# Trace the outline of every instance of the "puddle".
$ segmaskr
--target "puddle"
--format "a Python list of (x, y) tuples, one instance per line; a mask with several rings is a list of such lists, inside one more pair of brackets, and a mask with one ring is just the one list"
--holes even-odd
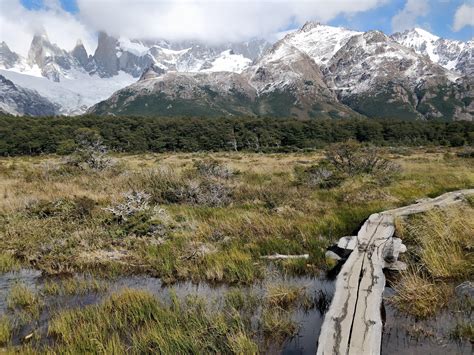
[[(461, 342), (450, 339), (450, 333), (456, 324), (456, 315), (446, 310), (441, 312), (435, 317), (423, 320), (418, 320), (413, 317), (402, 314), (387, 302), (384, 302), (386, 317), (382, 338), (382, 349), (381, 354), (386, 355), (399, 354), (438, 354), (442, 355), (453, 354), (473, 354), (473, 345), (468, 341)], [(384, 293), (384, 299), (394, 294), (393, 288), (386, 287)]]
[[(263, 295), (268, 284), (284, 284), (304, 287), (308, 296), (319, 298), (323, 294), (325, 298), (324, 301), (329, 302), (334, 292), (334, 280), (328, 280), (324, 277), (292, 277), (270, 276), (263, 282), (248, 286), (230, 286), (222, 284), (217, 284), (182, 282), (171, 285), (165, 285), (157, 278), (146, 276), (128, 276), (106, 281), (108, 287), (106, 291), (101, 293), (91, 293), (70, 296), (60, 295), (42, 295), (45, 306), (38, 321), (23, 327), (14, 335), (13, 344), (20, 344), (22, 339), (34, 329), (38, 333), (46, 337), (47, 327), (51, 314), (59, 310), (80, 307), (98, 303), (111, 294), (122, 289), (129, 288), (144, 290), (148, 291), (165, 303), (170, 301), (172, 291), (180, 300), (189, 295), (196, 295), (212, 301), (218, 306), (223, 304), (225, 294), (233, 288), (237, 287), (244, 291), (250, 291), (257, 295)], [(274, 352), (288, 354), (315, 353), (317, 340), (324, 314), (315, 307), (307, 311), (300, 309), (294, 310), (291, 315), (292, 319), (299, 325), (299, 330), (296, 336), (277, 346)], [(37, 271), (24, 269), (17, 272), (0, 275), (0, 315), (9, 313), (6, 300), (10, 289), (17, 282), (21, 282), (36, 292), (41, 292), (46, 280), (55, 281), (55, 278), (45, 278)]]
[[(52, 313), (58, 310), (80, 307), (98, 303), (114, 292), (127, 288), (146, 290), (153, 294), (163, 302), (169, 302), (171, 291), (181, 299), (189, 295), (197, 295), (208, 300), (213, 300), (217, 306), (223, 302), (225, 294), (235, 286), (215, 285), (204, 283), (197, 284), (190, 282), (183, 282), (170, 285), (163, 285), (160, 279), (147, 276), (127, 276), (105, 281), (109, 288), (104, 292), (70, 296), (59, 295), (51, 296), (46, 294), (43, 298), (45, 307), (38, 321), (22, 328), (14, 335), (13, 344), (19, 344), (24, 337), (34, 329), (46, 337), (47, 326)], [(450, 340), (449, 333), (454, 327), (456, 323), (455, 316), (446, 311), (431, 319), (420, 321), (399, 313), (385, 301), (385, 309), (386, 317), (382, 339), (382, 354), (472, 354), (473, 347), (468, 340), (461, 343)], [(279, 345), (274, 345), (267, 351), (272, 353), (293, 354), (314, 354), (317, 349), (317, 341), (324, 316), (324, 305), (320, 305), (309, 310), (297, 309), (291, 315), (293, 319), (299, 326), (299, 330), (296, 336)], [(239, 286), (243, 291), (247, 290), (259, 295), (264, 295), (267, 284), (282, 283), (299, 286), (304, 286), (308, 295), (320, 300), (328, 306), (334, 292), (334, 281), (323, 277), (292, 277), (270, 276), (262, 283), (257, 283), (251, 286)], [(17, 272), (0, 275), (0, 315), (9, 313), (6, 300), (10, 288), (17, 282), (23, 283), (36, 292), (40, 292), (46, 281), (51, 279), (42, 277), (39, 271), (25, 269)], [(384, 298), (390, 297), (394, 291), (389, 287), (385, 287)]]

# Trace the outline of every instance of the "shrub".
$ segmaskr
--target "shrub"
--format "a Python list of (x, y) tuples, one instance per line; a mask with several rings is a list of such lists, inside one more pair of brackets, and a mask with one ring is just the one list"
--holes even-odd
[(295, 173), (298, 183), (306, 185), (310, 187), (316, 187), (325, 189), (339, 186), (344, 180), (343, 174), (339, 171), (331, 164), (327, 161), (323, 161), (319, 163), (319, 164), (304, 168), (296, 167), (295, 169)]
[(129, 191), (123, 195), (126, 202), (121, 203), (105, 208), (105, 210), (110, 212), (120, 221), (127, 221), (131, 217), (135, 215), (140, 212), (146, 211), (149, 207), (150, 195), (142, 191)]
[(386, 174), (392, 174), (399, 171), (399, 166), (382, 157), (380, 149), (373, 146), (365, 146), (354, 141), (349, 141), (332, 145), (326, 152), (326, 160), (337, 170), (342, 173), (352, 176), (363, 173), (370, 174), (377, 174), (381, 173)]
[(209, 178), (220, 178), (227, 179), (233, 176), (233, 171), (227, 166), (221, 162), (213, 159), (207, 159), (209, 160), (198, 161), (193, 164), (199, 174), (200, 175)]
[(216, 179), (209, 178), (195, 179), (185, 179), (172, 170), (166, 169), (159, 169), (157, 170), (151, 170), (144, 173), (135, 178), (132, 183), (149, 192), (152, 201), (159, 203), (177, 203), (184, 204), (203, 205), (215, 207), (230, 204), (232, 193), (230, 188)]
[(461, 158), (474, 158), (474, 148), (470, 147), (467, 147), (457, 153), (457, 156)]
[(107, 169), (113, 165), (113, 161), (108, 155), (108, 148), (103, 143), (102, 137), (97, 133), (88, 129), (83, 129), (76, 135), (76, 149), (70, 157), (67, 163), (74, 166), (78, 166), (87, 167), (93, 170), (100, 171)]
[(135, 188), (141, 189), (150, 194), (151, 201), (157, 203), (180, 203), (182, 199), (179, 192), (186, 186), (184, 179), (173, 170), (164, 168), (160, 168), (158, 169), (153, 169), (147, 170), (133, 176), (129, 184)]

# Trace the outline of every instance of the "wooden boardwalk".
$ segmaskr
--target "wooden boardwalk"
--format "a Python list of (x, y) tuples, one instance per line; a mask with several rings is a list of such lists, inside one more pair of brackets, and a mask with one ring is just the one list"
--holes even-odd
[(394, 266), (397, 262), (398, 254), (404, 251), (405, 247), (398, 238), (393, 237), (395, 229), (394, 224), (395, 217), (424, 212), (435, 207), (445, 207), (463, 201), (465, 196), (474, 193), (474, 189), (446, 193), (434, 199), (425, 199), (412, 205), (371, 215), (359, 231), (356, 237), (341, 239), (340, 243), (347, 245), (346, 249), (353, 249), (337, 277), (335, 294), (323, 323), (319, 338), (317, 354), (352, 354), (356, 355), (367, 354), (380, 354), (381, 348), (382, 326), (381, 312), (382, 302), (382, 296), (385, 286), (384, 268)]

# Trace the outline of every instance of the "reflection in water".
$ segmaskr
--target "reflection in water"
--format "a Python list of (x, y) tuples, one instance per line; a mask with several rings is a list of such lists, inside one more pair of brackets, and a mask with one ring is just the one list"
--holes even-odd
[[(454, 315), (446, 311), (435, 318), (419, 321), (398, 313), (385, 301), (384, 309), (386, 314), (382, 342), (382, 354), (472, 354), (472, 346), (468, 341), (461, 343), (449, 340), (449, 332), (454, 328), (456, 320)], [(147, 290), (164, 302), (169, 302), (171, 291), (181, 298), (191, 295), (197, 295), (209, 300), (213, 300), (218, 307), (222, 303), (226, 292), (235, 286), (213, 285), (206, 283), (197, 284), (190, 282), (183, 282), (172, 285), (163, 285), (160, 279), (147, 276), (127, 276), (107, 281), (108, 287), (106, 292), (100, 293), (89, 293), (71, 296), (58, 295), (52, 296), (44, 295), (45, 306), (40, 318), (37, 322), (24, 327), (15, 335), (13, 340), (14, 344), (19, 344), (24, 337), (34, 329), (41, 335), (46, 336), (48, 321), (52, 313), (58, 310), (79, 307), (97, 303), (112, 293), (127, 288)], [(273, 275), (261, 283), (257, 283), (251, 286), (238, 286), (242, 289), (250, 291), (258, 295), (264, 295), (267, 284), (278, 283), (305, 287), (308, 295), (313, 296), (316, 301), (316, 306), (309, 310), (299, 309), (292, 311), (292, 317), (299, 325), (299, 331), (296, 336), (282, 344), (271, 344), (268, 352), (272, 353), (295, 354), (315, 354), (317, 347), (317, 341), (325, 312), (334, 293), (334, 281), (324, 277), (315, 278), (309, 277), (284, 277)], [(46, 281), (51, 279), (42, 277), (39, 271), (24, 269), (17, 272), (0, 275), (0, 315), (8, 313), (6, 299), (10, 288), (17, 282), (23, 283), (32, 289), (40, 292)], [(389, 297), (394, 291), (386, 286), (384, 298)]]

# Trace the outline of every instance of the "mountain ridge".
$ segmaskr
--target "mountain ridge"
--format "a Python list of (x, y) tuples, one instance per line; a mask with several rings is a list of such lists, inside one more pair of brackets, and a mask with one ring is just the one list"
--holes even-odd
[[(138, 96), (143, 101), (147, 91), (143, 89), (143, 81), (158, 81), (159, 85), (153, 86), (151, 100), (172, 100), (166, 105), (142, 105), (145, 114), (163, 114), (168, 113), (163, 107), (173, 106), (173, 99), (202, 100), (198, 105), (219, 114), (292, 115), (296, 117), (312, 117), (320, 114), (336, 116), (335, 112), (346, 114), (389, 117), (402, 115), (414, 119), (473, 119), (472, 86), (469, 77), (473, 71), (472, 43), (446, 40), (418, 28), (389, 36), (379, 31), (360, 32), (308, 21), (300, 29), (287, 34), (273, 45), (261, 40), (210, 46), (198, 41), (171, 42), (163, 40), (131, 40), (123, 37), (117, 38), (99, 32), (98, 45), (94, 53), (89, 55), (80, 41), (68, 52), (51, 43), (45, 33), (34, 36), (28, 57), (24, 58), (11, 51), (6, 43), (0, 43), (0, 74), (13, 81), (20, 80), (23, 86), (28, 87), (31, 81), (17, 75), (31, 75), (45, 78), (67, 88), (64, 99), (58, 101), (49, 91), (50, 84), (31, 84), (42, 95), (57, 102), (61, 114), (79, 114), (94, 111), (100, 101), (100, 113), (107, 113), (107, 97), (117, 106), (117, 96), (124, 97), (126, 91), (129, 95), (128, 104)], [(83, 90), (89, 82), (101, 86), (100, 94), (91, 95)], [(374, 110), (373, 106), (393, 107), (385, 112)], [(235, 85), (234, 96), (229, 95), (229, 86), (226, 80)], [(76, 107), (66, 102), (68, 99), (84, 103)], [(287, 49), (287, 54), (274, 57), (282, 48)], [(201, 88), (211, 86), (218, 96)], [(270, 103), (260, 101), (267, 94), (271, 96)], [(151, 107), (162, 107), (156, 112)], [(75, 81), (84, 85), (73, 85)], [(217, 97), (222, 101), (214, 102)]]

